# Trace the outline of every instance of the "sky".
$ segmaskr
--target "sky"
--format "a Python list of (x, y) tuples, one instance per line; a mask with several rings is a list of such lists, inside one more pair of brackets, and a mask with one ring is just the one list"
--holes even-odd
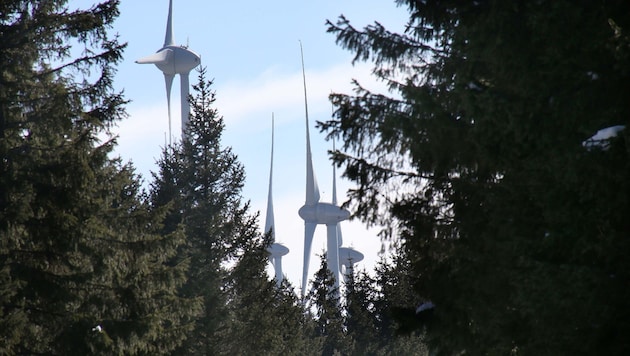
[[(386, 92), (385, 84), (377, 82), (371, 74), (372, 63), (351, 63), (354, 55), (336, 44), (334, 35), (327, 33), (325, 23), (327, 19), (335, 22), (342, 13), (359, 29), (376, 21), (393, 31), (402, 32), (407, 18), (406, 10), (396, 6), (395, 1), (352, 0), (289, 1), (279, 0), (249, 2), (194, 0), (173, 0), (173, 28), (175, 44), (185, 45), (198, 54), (216, 93), (215, 106), (226, 123), (221, 145), (231, 148), (245, 168), (246, 180), (242, 194), (244, 199), (251, 201), (252, 212), (260, 211), (259, 226), (263, 229), (267, 203), (271, 142), (271, 116), (275, 116), (275, 134), (273, 188), (276, 240), (289, 248), (291, 252), (283, 258), (283, 272), (297, 289), (301, 284), (302, 271), (304, 224), (297, 212), (305, 201), (306, 156), (304, 98), (300, 52), (300, 41), (303, 46), (314, 169), (319, 185), (322, 201), (331, 202), (333, 172), (327, 151), (332, 149), (332, 144), (315, 126), (315, 121), (325, 121), (331, 117), (332, 107), (328, 99), (330, 92), (352, 94), (351, 79), (356, 79), (364, 86), (375, 91)], [(151, 181), (151, 172), (157, 171), (156, 162), (167, 140), (168, 118), (163, 74), (154, 65), (134, 63), (137, 59), (156, 52), (164, 43), (169, 0), (121, 0), (120, 15), (110, 33), (118, 33), (120, 41), (128, 43), (122, 63), (118, 65), (114, 85), (130, 102), (126, 107), (129, 116), (112, 131), (119, 137), (115, 153), (125, 161), (131, 161), (147, 183)], [(354, 247), (366, 256), (355, 268), (372, 271), (380, 257), (382, 245), (375, 228), (369, 229), (358, 220), (341, 222), (344, 246)], [(320, 224), (314, 237), (309, 275), (310, 280), (321, 262), (315, 255), (323, 252), (326, 245), (326, 227)], [(175, 78), (172, 90), (172, 129), (175, 136), (180, 132), (179, 78)], [(345, 193), (353, 184), (341, 178), (341, 170), (337, 170), (338, 201), (346, 201)], [(70, 7), (88, 7), (95, 1), (75, 0), (70, 2)], [(190, 76), (190, 84), (197, 83), (197, 74), (194, 70)]]

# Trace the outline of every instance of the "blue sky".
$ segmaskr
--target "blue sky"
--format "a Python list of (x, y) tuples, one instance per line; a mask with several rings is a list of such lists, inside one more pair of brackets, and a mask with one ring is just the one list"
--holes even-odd
[[(333, 146), (314, 126), (316, 120), (324, 121), (330, 117), (332, 108), (327, 96), (332, 92), (351, 93), (351, 79), (357, 79), (365, 86), (381, 92), (386, 91), (384, 85), (375, 81), (370, 74), (371, 63), (351, 64), (352, 54), (336, 45), (334, 36), (326, 32), (325, 20), (335, 20), (343, 13), (358, 29), (377, 20), (389, 29), (401, 32), (408, 17), (405, 9), (396, 7), (394, 1), (358, 0), (283, 1), (249, 2), (194, 0), (173, 0), (173, 27), (175, 43), (186, 45), (200, 55), (217, 95), (216, 107), (226, 124), (222, 145), (231, 147), (245, 167), (247, 176), (243, 196), (252, 203), (253, 210), (261, 213), (260, 224), (262, 229), (266, 207), (271, 141), (271, 114), (275, 115), (274, 200), (276, 239), (291, 250), (283, 260), (284, 272), (297, 289), (301, 281), (303, 245), (303, 222), (296, 213), (305, 201), (305, 125), (299, 40), (303, 43), (314, 167), (323, 201), (332, 201), (332, 168), (327, 152)], [(157, 51), (163, 46), (169, 0), (121, 0), (121, 14), (112, 32), (119, 34), (121, 41), (129, 43), (119, 67), (114, 84), (131, 101), (127, 106), (129, 117), (113, 131), (119, 136), (116, 152), (126, 161), (132, 161), (139, 172), (149, 181), (169, 129), (163, 74), (153, 65), (139, 65), (133, 61)], [(353, 246), (367, 257), (357, 267), (373, 270), (382, 245), (374, 230), (367, 230), (360, 221), (342, 222), (344, 246)], [(179, 78), (175, 78), (172, 92), (173, 133), (179, 133)], [(325, 247), (325, 226), (318, 226), (313, 244), (313, 253), (321, 254)], [(343, 202), (350, 183), (341, 179), (338, 171), (338, 199)], [(70, 6), (88, 7), (93, 1), (73, 0)], [(310, 277), (319, 265), (319, 258), (311, 257)], [(190, 77), (191, 85), (197, 82), (197, 73), (193, 71)]]

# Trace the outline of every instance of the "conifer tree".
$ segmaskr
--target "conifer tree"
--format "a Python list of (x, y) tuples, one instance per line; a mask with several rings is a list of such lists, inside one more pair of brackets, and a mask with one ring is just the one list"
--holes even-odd
[[(103, 202), (100, 214), (95, 211), (94, 216), (102, 218), (102, 224), (91, 226), (93, 237), (90, 246), (94, 251), (91, 261), (95, 282), (90, 282), (88, 291), (83, 298), (87, 300), (84, 307), (76, 311), (95, 325), (90, 330), (90, 353), (131, 354), (169, 354), (187, 338), (194, 325), (192, 321), (201, 311), (201, 300), (182, 297), (178, 290), (185, 282), (188, 263), (176, 261), (177, 250), (185, 241), (181, 230), (165, 235), (160, 233), (160, 227), (165, 215), (164, 209), (152, 209), (140, 188), (140, 179), (133, 174), (133, 168), (129, 165), (122, 167), (112, 166), (114, 172), (103, 181), (98, 180), (96, 185), (101, 189)], [(77, 345), (73, 333), (68, 333), (66, 342), (70, 345)], [(77, 353), (76, 349), (70, 348), (64, 354)]]
[(249, 354), (256, 349), (255, 353), (274, 355), (299, 355), (314, 354), (305, 325), (306, 321), (302, 304), (298, 300), (293, 287), (286, 281), (279, 287), (271, 280), (266, 269), (269, 262), (269, 255), (267, 250), (270, 240), (265, 241), (259, 237), (249, 239), (234, 268), (230, 272), (228, 287), (228, 308), (231, 318), (228, 335), (224, 343), (226, 347), (226, 354)]
[(376, 327), (376, 318), (374, 312), (374, 306), (372, 302), (375, 286), (371, 277), (366, 273), (354, 273), (354, 270), (345, 283), (344, 304), (343, 310), (345, 314), (344, 325), (347, 337), (352, 341), (352, 355), (367, 355), (374, 354), (379, 347), (378, 343), (383, 340)]
[(164, 229), (165, 233), (182, 228), (185, 234), (186, 244), (180, 249), (178, 260), (190, 262), (186, 283), (181, 290), (183, 295), (193, 298), (202, 298), (204, 305), (204, 314), (195, 320), (195, 327), (188, 341), (177, 351), (186, 354), (224, 354), (228, 347), (225, 343), (230, 327), (229, 301), (226, 288), (230, 280), (228, 265), (234, 263), (247, 245), (256, 239), (256, 216), (249, 212), (249, 204), (242, 202), (241, 191), (244, 181), (244, 169), (231, 149), (221, 145), (221, 138), (224, 127), (223, 119), (214, 106), (215, 94), (211, 89), (212, 82), (205, 79), (205, 68), (199, 71), (199, 82), (193, 86), (193, 95), (189, 98), (191, 106), (191, 116), (181, 143), (165, 149), (151, 187), (151, 200), (156, 207), (169, 208)]
[[(124, 98), (112, 90), (113, 66), (120, 60), (123, 47), (107, 31), (118, 14), (118, 1), (105, 1), (87, 10), (67, 11), (65, 1), (16, 1), (0, 3), (0, 189), (0, 354), (165, 354), (174, 349), (186, 336), (188, 319), (198, 310), (195, 302), (178, 297), (175, 289), (183, 283), (185, 264), (172, 266), (165, 262), (181, 242), (181, 235), (160, 236), (156, 230), (162, 219), (161, 212), (150, 210), (140, 193), (138, 180), (131, 167), (108, 158), (115, 141), (99, 141), (118, 120), (124, 117)], [(84, 48), (83, 56), (70, 58), (73, 41)]]
[(345, 335), (344, 324), (339, 291), (335, 284), (334, 278), (327, 266), (325, 254), (320, 257), (321, 261), (320, 268), (315, 274), (314, 278), (311, 282), (311, 290), (306, 297), (310, 305), (315, 311), (315, 338), (321, 338), (323, 342), (322, 351), (321, 355), (348, 354), (351, 345)]
[(407, 329), (405, 324), (397, 320), (397, 316), (410, 317), (415, 321), (417, 317), (414, 311), (420, 302), (413, 289), (409, 268), (403, 253), (392, 255), (392, 260), (381, 260), (371, 275), (365, 272), (360, 273), (352, 277), (346, 285), (345, 322), (346, 335), (352, 342), (352, 355), (427, 355), (428, 351), (422, 330), (418, 331)]
[[(373, 60), (375, 74), (389, 83), (396, 96), (376, 95), (358, 87), (358, 96), (332, 95), (338, 118), (322, 125), (333, 135), (342, 135), (348, 153), (335, 155), (337, 160), (346, 164), (346, 175), (360, 185), (353, 193), (357, 214), (369, 223), (397, 221), (393, 227), (409, 257), (417, 295), (435, 303), (435, 322), (427, 329), (436, 353), (509, 354), (622, 354), (630, 352), (630, 342), (621, 336), (630, 330), (628, 267), (628, 231), (630, 164), (627, 141), (630, 108), (627, 104), (630, 8), (627, 1), (527, 1), (473, 1), (468, 2), (396, 1), (410, 10), (405, 34), (390, 33), (378, 23), (358, 31), (345, 17), (328, 27), (341, 45), (356, 53), (355, 60)], [(615, 137), (595, 144), (587, 140), (600, 129), (615, 125), (626, 127)]]

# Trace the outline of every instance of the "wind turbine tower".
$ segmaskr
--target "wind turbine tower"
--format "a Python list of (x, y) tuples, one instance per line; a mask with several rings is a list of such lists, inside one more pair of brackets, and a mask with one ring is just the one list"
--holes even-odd
[(302, 296), (305, 296), (312, 243), (315, 230), (318, 224), (326, 225), (327, 229), (327, 261), (328, 267), (335, 279), (336, 286), (338, 286), (339, 270), (339, 264), (337, 231), (338, 223), (349, 218), (350, 214), (348, 211), (330, 203), (320, 202), (320, 195), (313, 167), (310, 141), (306, 85), (304, 65), (302, 46), (301, 45), (303, 79), (304, 85), (305, 112), (306, 126), (306, 195), (305, 204), (298, 210), (299, 216), (305, 221), (304, 249), (302, 287)]
[(189, 75), (190, 71), (199, 65), (201, 59), (199, 55), (186, 47), (175, 45), (172, 26), (172, 0), (169, 0), (169, 8), (164, 46), (154, 54), (144, 57), (136, 61), (136, 63), (143, 64), (154, 64), (163, 72), (165, 80), (166, 88), (168, 112), (169, 126), (169, 143), (172, 137), (171, 122), (171, 107), (170, 102), (172, 85), (175, 75), (180, 75), (181, 115), (181, 128), (183, 133), (187, 126), (190, 109), (188, 100), (189, 92)]
[(274, 132), (273, 113), (272, 116), (272, 134), (271, 157), (269, 180), (268, 200), (266, 216), (265, 228), (264, 232), (268, 234), (271, 229), (272, 239), (273, 242), (268, 249), (275, 274), (275, 279), (278, 287), (280, 286), (283, 280), (283, 276), (281, 260), (284, 255), (288, 254), (289, 249), (280, 243), (275, 242), (275, 226), (272, 197), (272, 178), (273, 174)]
[[(350, 277), (353, 273), (353, 266), (364, 259), (364, 255), (351, 247), (342, 247), (343, 243), (341, 227), (339, 222), (337, 226), (338, 253), (339, 257), (339, 263), (343, 270), (341, 272), (344, 278), (344, 283), (348, 283)], [(338, 207), (336, 183), (336, 167), (333, 162), (333, 189), (332, 204)], [(335, 151), (335, 145), (333, 139), (333, 151)]]

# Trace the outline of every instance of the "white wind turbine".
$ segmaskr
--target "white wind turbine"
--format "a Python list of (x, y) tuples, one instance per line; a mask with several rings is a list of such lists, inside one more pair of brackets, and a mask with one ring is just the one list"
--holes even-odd
[(265, 228), (264, 232), (267, 233), (271, 230), (272, 238), (273, 243), (269, 246), (268, 251), (270, 254), (272, 264), (274, 268), (277, 286), (281, 285), (283, 278), (282, 266), (281, 262), (282, 256), (288, 254), (289, 249), (283, 245), (275, 242), (275, 227), (273, 207), (272, 196), (272, 185), (274, 142), (274, 132), (273, 113), (272, 115), (272, 134), (271, 157), (269, 180), (268, 200), (266, 216)]
[(163, 47), (154, 54), (142, 58), (136, 61), (136, 63), (143, 64), (154, 64), (163, 72), (165, 79), (167, 99), (169, 124), (169, 143), (172, 137), (171, 126), (171, 110), (170, 99), (173, 80), (176, 74), (179, 74), (180, 78), (181, 110), (181, 128), (183, 133), (188, 123), (190, 109), (188, 100), (189, 92), (189, 72), (200, 64), (200, 56), (196, 53), (190, 50), (185, 46), (181, 46), (175, 45), (174, 40), (172, 26), (172, 0), (170, 0), (165, 39)]
[(337, 233), (338, 223), (349, 218), (350, 214), (348, 211), (330, 203), (319, 202), (320, 196), (318, 187), (313, 168), (312, 158), (310, 142), (308, 112), (305, 75), (302, 45), (301, 47), (303, 76), (306, 120), (306, 194), (305, 205), (298, 210), (299, 215), (305, 222), (304, 251), (302, 285), (302, 296), (305, 296), (312, 243), (315, 230), (318, 224), (323, 224), (327, 226), (327, 261), (328, 267), (335, 279), (336, 286), (338, 286), (339, 270), (338, 244)]
[(351, 247), (339, 247), (339, 254), (340, 264), (345, 268), (342, 272), (344, 277), (344, 282), (348, 283), (349, 278), (353, 273), (353, 266), (364, 259), (364, 255), (360, 252), (356, 250)]

